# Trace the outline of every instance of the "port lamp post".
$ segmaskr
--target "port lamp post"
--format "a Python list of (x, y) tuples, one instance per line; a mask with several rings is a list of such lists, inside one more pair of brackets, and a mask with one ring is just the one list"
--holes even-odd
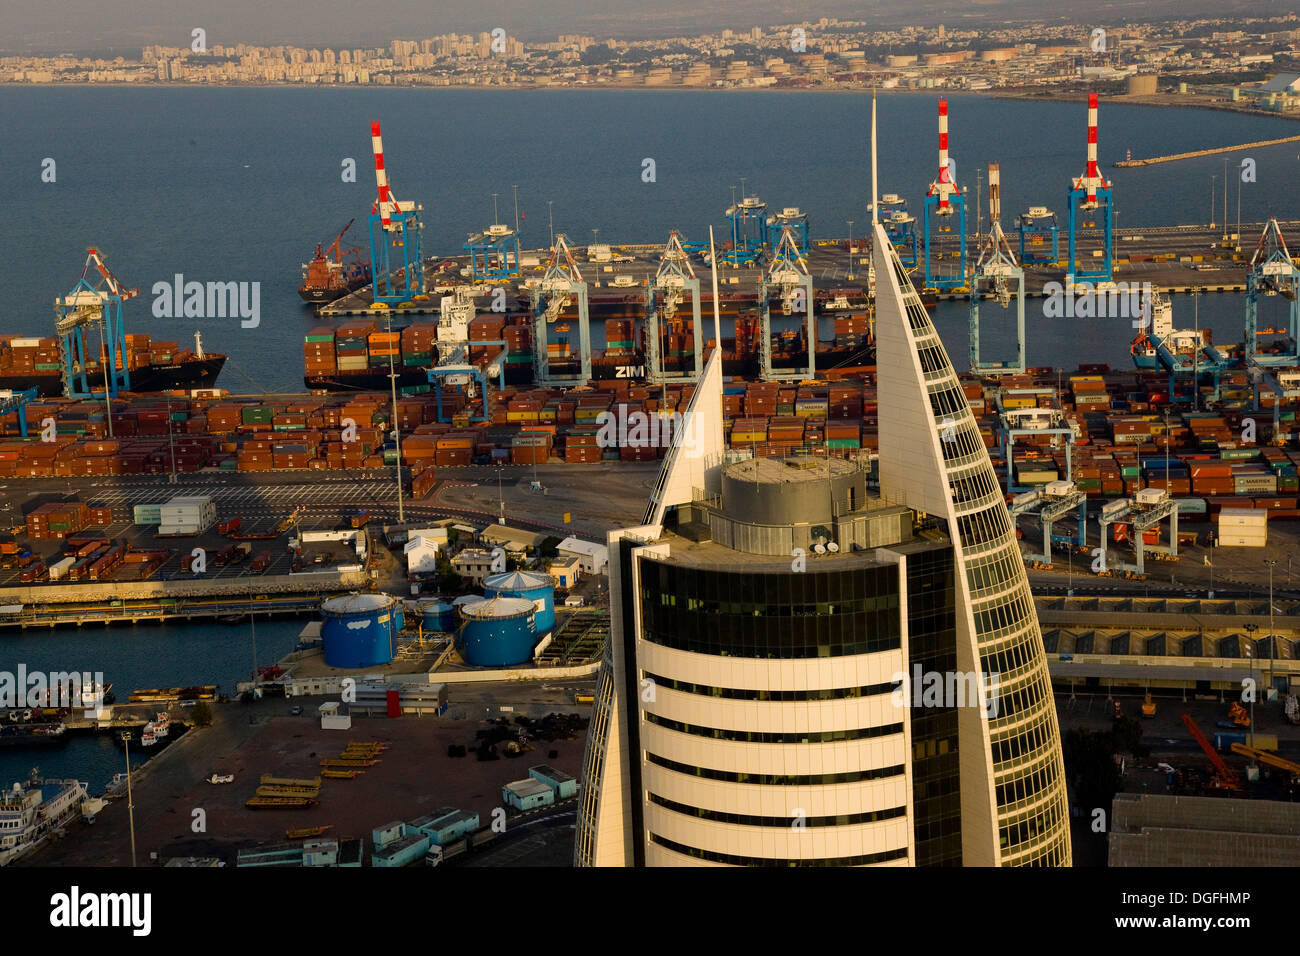
[(1269, 579), (1269, 655), (1268, 688), (1273, 688), (1273, 662), (1275, 655), (1274, 605), (1273, 600), (1273, 582), (1274, 570), (1277, 564), (1277, 559), (1267, 559), (1264, 563), (1268, 569)]
[(136, 868), (136, 848), (134, 828), (133, 803), (133, 796), (131, 778), (131, 770), (129, 752), (129, 746), (131, 735), (129, 731), (124, 731), (121, 735), (124, 745), (126, 757), (126, 774), (128, 801), (128, 808), (131, 854), (131, 867)]

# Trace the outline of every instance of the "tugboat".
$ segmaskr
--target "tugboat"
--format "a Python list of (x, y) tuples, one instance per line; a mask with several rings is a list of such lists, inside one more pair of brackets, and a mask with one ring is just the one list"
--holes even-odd
[[(312, 261), (303, 264), (303, 282), (298, 291), (304, 301), (315, 305), (326, 304), (370, 283), (372, 275), (370, 264), (360, 259), (361, 247), (344, 250), (340, 249), (342, 239), (355, 220), (350, 220), (326, 250), (318, 242)], [(355, 256), (355, 260), (344, 262), (346, 256)]]

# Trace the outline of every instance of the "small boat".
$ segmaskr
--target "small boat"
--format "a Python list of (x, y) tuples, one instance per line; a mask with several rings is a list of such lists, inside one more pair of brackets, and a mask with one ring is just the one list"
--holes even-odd
[(322, 776), (328, 779), (353, 779), (365, 771), (356, 769), (348, 770), (327, 769), (322, 771)]
[(207, 780), (208, 783), (216, 785), (219, 784), (229, 784), (234, 782), (234, 774), (218, 774), (214, 772)]
[(287, 840), (292, 840), (309, 838), (323, 835), (327, 831), (333, 829), (333, 825), (323, 825), (294, 829), (289, 829), (285, 831), (285, 836)]

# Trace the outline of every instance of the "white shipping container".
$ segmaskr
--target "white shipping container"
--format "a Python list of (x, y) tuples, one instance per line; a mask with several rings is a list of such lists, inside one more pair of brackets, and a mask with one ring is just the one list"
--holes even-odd
[(1254, 536), (1226, 535), (1221, 535), (1219, 541), (1219, 547), (1240, 547), (1263, 548), (1267, 545), (1266, 537)]
[(10, 340), (11, 347), (20, 348), (36, 348), (40, 346), (40, 338), (23, 337), (25, 338), (15, 338)]

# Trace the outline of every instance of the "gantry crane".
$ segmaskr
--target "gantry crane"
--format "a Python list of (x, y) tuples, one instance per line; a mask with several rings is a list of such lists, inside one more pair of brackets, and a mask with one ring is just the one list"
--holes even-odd
[[(1113, 273), (1113, 208), (1111, 184), (1099, 171), (1097, 157), (1098, 113), (1098, 95), (1090, 92), (1088, 102), (1088, 126), (1087, 159), (1084, 175), (1073, 179), (1068, 198), (1068, 250), (1066, 284), (1067, 293), (1078, 282), (1111, 282)], [(1082, 226), (1093, 228), (1099, 215), (1102, 221), (1102, 244), (1100, 268), (1082, 268), (1079, 259), (1079, 233)], [(1086, 222), (1080, 217), (1080, 213), (1088, 213)]]
[[(1013, 524), (1024, 514), (1037, 512), (1040, 520), (1043, 542), (1042, 554), (1034, 557), (1045, 565), (1052, 566), (1052, 544), (1066, 544), (1081, 548), (1086, 548), (1086, 515), (1087, 501), (1086, 494), (1078, 490), (1073, 481), (1064, 480), (1049, 483), (1041, 489), (1033, 489), (1015, 496), (1008, 508)], [(1053, 525), (1073, 511), (1077, 512), (1077, 529), (1075, 535), (1052, 535)]]
[[(1000, 223), (1000, 170), (998, 164), (989, 164), (990, 231), (983, 242), (970, 280), (969, 330), (971, 370), (978, 374), (1020, 374), (1026, 370), (1025, 311), (1025, 286), (1024, 271), (1018, 263)], [(980, 351), (980, 315), (981, 301), (986, 294), (997, 301), (1003, 310), (1009, 307), (1014, 297), (1016, 306), (1016, 358), (1011, 361), (982, 361)]]
[(880, 197), (877, 206), (877, 221), (885, 226), (886, 234), (898, 255), (901, 262), (908, 269), (916, 269), (918, 257), (918, 239), (916, 231), (916, 219), (907, 211), (905, 199), (896, 194), (887, 193)]
[[(559, 232), (556, 236), (547, 268), (542, 279), (534, 284), (531, 291), (532, 309), (534, 317), (534, 359), (536, 384), (543, 387), (586, 383), (592, 376), (588, 297), (588, 287), (571, 252), (565, 235)], [(581, 369), (577, 375), (557, 375), (552, 373), (548, 353), (548, 329), (576, 299), (580, 334), (580, 353)]]
[[(948, 101), (940, 99), (938, 103), (939, 115), (939, 170), (937, 180), (931, 183), (925, 199), (924, 227), (925, 287), (936, 289), (961, 288), (966, 284), (966, 263), (965, 198), (955, 181), (954, 167), (948, 155)], [(945, 268), (941, 275), (935, 264), (943, 254), (938, 248), (936, 237), (938, 232), (951, 233), (953, 213), (957, 213), (958, 246), (955, 269)], [(935, 218), (946, 225), (935, 224)]]
[[(1019, 236), (1019, 261), (1023, 264), (1038, 264), (1057, 263), (1059, 259), (1059, 227), (1055, 213), (1044, 206), (1032, 206), (1017, 218), (1017, 229)], [(1050, 252), (1046, 249), (1050, 239)]]
[[(130, 389), (129, 351), (127, 347), (122, 303), (140, 294), (140, 290), (126, 288), (107, 267), (98, 249), (90, 247), (80, 280), (68, 294), (55, 302), (56, 332), (60, 339), (63, 393), (67, 397), (112, 397)], [(97, 360), (103, 371), (103, 391), (98, 390), (87, 375), (87, 364), (91, 357), (87, 352), (86, 329), (93, 326), (100, 329), (100, 347)], [(100, 277), (93, 282), (89, 277), (92, 264)]]
[[(1008, 494), (1029, 491), (1029, 487), (1020, 483), (1014, 459), (1014, 446), (1018, 437), (1029, 437), (1036, 443), (1044, 436), (1049, 436), (1050, 447), (1065, 447), (1067, 469), (1065, 480), (1072, 480), (1072, 448), (1078, 437), (1075, 427), (1058, 405), (1054, 389), (1040, 387), (1020, 388), (999, 387), (995, 399), (995, 408), (998, 418), (999, 449), (1008, 466), (1006, 470), (1006, 489)], [(1035, 403), (1029, 407), (1020, 403), (1024, 399), (1030, 399)], [(1053, 404), (1044, 406), (1037, 403), (1049, 398)]]
[(25, 406), (36, 401), (39, 395), (39, 390), (34, 387), (20, 391), (14, 390), (0, 390), (0, 417), (15, 411), (21, 437), (27, 438), (28, 434), (28, 428), (26, 419)]
[[(1106, 503), (1099, 516), (1101, 570), (1108, 572), (1118, 571), (1132, 571), (1139, 575), (1145, 574), (1145, 552), (1149, 550), (1167, 554), (1175, 560), (1178, 555), (1178, 503), (1162, 489), (1147, 488), (1138, 491), (1134, 499), (1122, 499)], [(1107, 529), (1112, 525), (1131, 522), (1130, 539), (1136, 553), (1136, 565), (1117, 560), (1111, 561), (1108, 555)], [(1169, 545), (1167, 551), (1163, 546), (1145, 545), (1144, 532), (1156, 527), (1164, 520), (1168, 520), (1170, 527)]]
[(766, 230), (767, 222), (765, 214), (767, 206), (758, 196), (742, 196), (741, 200), (728, 207), (726, 214), (731, 232), (731, 242), (723, 257), (723, 261), (734, 267), (755, 264), (768, 244), (769, 238)]
[[(678, 232), (672, 231), (662, 254), (659, 267), (647, 290), (646, 341), (646, 378), (649, 383), (698, 380), (703, 368), (703, 330), (701, 326), (701, 298), (700, 281), (692, 267)], [(663, 329), (681, 325), (676, 316), (688, 295), (690, 299), (691, 316), (690, 320), (694, 359), (692, 371), (669, 372), (665, 369), (663, 359)]]
[(369, 232), (372, 269), (372, 301), (378, 306), (401, 304), (424, 296), (424, 273), (421, 252), (422, 225), (420, 219), (421, 206), (413, 201), (398, 200), (393, 194), (388, 179), (383, 150), (380, 121), (371, 121), (372, 145), (378, 194), (369, 217)]
[[(1270, 365), (1294, 365), (1300, 357), (1300, 272), (1291, 258), (1276, 218), (1270, 218), (1251, 258), (1247, 281), (1245, 332), (1245, 356), (1247, 364)], [(1280, 296), (1289, 301), (1287, 333), (1289, 340), (1281, 353), (1260, 353), (1258, 349), (1258, 305), (1260, 296)]]
[(514, 230), (503, 224), (494, 223), (480, 233), (470, 235), (463, 247), (470, 255), (471, 278), (475, 281), (499, 281), (508, 279), (520, 273), (520, 248), (518, 236)]
[[(795, 238), (790, 226), (786, 224), (774, 249), (769, 263), (759, 284), (761, 379), (766, 380), (799, 380), (815, 378), (816, 325), (814, 315), (814, 296), (813, 281), (804, 258), (799, 252)], [(805, 366), (775, 369), (772, 364), (772, 349), (771, 298), (774, 293), (779, 295), (783, 315), (803, 314), (807, 341), (807, 362)]]

